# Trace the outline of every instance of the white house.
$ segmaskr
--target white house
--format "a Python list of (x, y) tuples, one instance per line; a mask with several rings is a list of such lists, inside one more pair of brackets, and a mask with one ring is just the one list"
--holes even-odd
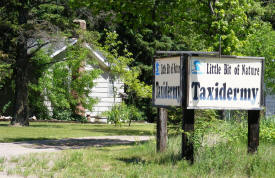
[[(89, 49), (91, 58), (86, 60), (96, 60), (99, 66), (103, 71), (101, 75), (94, 81), (96, 85), (94, 87), (88, 97), (92, 97), (98, 100), (98, 104), (95, 104), (92, 111), (85, 109), (85, 116), (92, 122), (100, 122), (107, 123), (107, 118), (102, 115), (103, 112), (108, 111), (115, 105), (122, 102), (122, 97), (124, 94), (124, 86), (123, 82), (119, 80), (113, 81), (110, 76), (108, 71), (109, 67), (108, 63), (107, 63), (105, 58), (102, 53), (94, 49), (87, 43), (83, 46)], [(78, 40), (75, 38), (69, 40), (69, 43), (61, 42), (57, 45), (55, 45), (53, 52), (49, 57), (56, 58), (62, 58), (64, 53), (69, 46), (76, 44)], [(50, 112), (52, 112), (51, 102), (49, 100), (46, 95), (44, 103), (47, 107)], [(85, 64), (84, 70), (92, 70), (93, 68), (98, 66), (94, 66)], [(113, 95), (116, 93), (116, 96)]]

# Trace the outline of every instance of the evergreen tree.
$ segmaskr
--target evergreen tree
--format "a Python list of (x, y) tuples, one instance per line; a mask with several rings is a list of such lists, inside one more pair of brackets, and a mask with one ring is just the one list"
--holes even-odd
[[(11, 122), (12, 125), (17, 125), (28, 126), (29, 124), (28, 117), (29, 119), (29, 105), (28, 101), (29, 91), (28, 84), (39, 77), (35, 71), (38, 71), (39, 64), (33, 58), (41, 48), (47, 44), (49, 40), (54, 38), (52, 34), (58, 34), (57, 32), (70, 26), (68, 22), (70, 21), (69, 16), (69, 12), (66, 12), (66, 1), (56, 0), (49, 1), (25, 0), (4, 0), (0, 2), (0, 32), (2, 37), (0, 45), (0, 50), (4, 53), (8, 55), (8, 62), (5, 62), (10, 65), (10, 69), (12, 72), (12, 79), (14, 83), (13, 114), (13, 118)], [(67, 15), (67, 18), (62, 18), (62, 15)], [(29, 50), (32, 46), (34, 50)], [(43, 40), (37, 40), (39, 39), (45, 39)]]

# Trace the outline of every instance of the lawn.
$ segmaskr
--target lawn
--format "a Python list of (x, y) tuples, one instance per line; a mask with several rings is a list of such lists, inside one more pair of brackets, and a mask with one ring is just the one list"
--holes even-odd
[[(45, 177), (268, 177), (274, 177), (275, 173), (275, 138), (274, 136), (275, 122), (269, 120), (261, 121), (260, 140), (260, 145), (256, 154), (247, 154), (247, 124), (245, 121), (241, 122), (229, 122), (212, 119), (207, 121), (201, 119), (196, 119), (196, 131), (192, 136), (195, 148), (195, 152), (194, 156), (195, 160), (193, 166), (186, 161), (181, 159), (181, 136), (174, 133), (169, 138), (167, 151), (163, 153), (156, 153), (156, 140), (128, 145), (119, 145), (103, 147), (93, 147), (85, 149), (69, 150), (53, 153), (34, 154), (17, 157), (7, 160), (0, 158), (0, 171), (5, 169), (9, 175), (15, 175)], [(137, 124), (132, 127), (133, 132), (128, 126), (118, 127), (107, 125), (100, 125), (102, 128), (123, 130), (128, 128), (129, 130), (116, 132), (125, 134), (134, 132), (142, 134), (147, 133), (152, 133), (155, 127), (154, 125)], [(93, 125), (69, 124), (69, 126), (62, 124), (58, 125), (63, 129), (68, 127), (73, 130), (80, 127), (93, 127)], [(55, 124), (49, 124), (49, 128)]]
[(100, 136), (123, 135), (153, 135), (155, 131), (155, 124), (149, 124), (133, 123), (130, 127), (126, 124), (121, 126), (117, 126), (105, 124), (92, 124), (70, 123), (65, 123), (35, 122), (31, 122), (29, 127), (15, 127), (9, 126), (9, 122), (0, 122), (0, 142), (9, 142), (31, 140), (57, 139), (66, 138), (86, 137), (91, 136)]
[(180, 142), (181, 138), (179, 137), (170, 137), (168, 152), (160, 154), (155, 152), (155, 142), (139, 143), (135, 145), (129, 145), (72, 150), (55, 153), (34, 154), (17, 158), (7, 161), (6, 165), (11, 165), (10, 169), (6, 166), (8, 174), (14, 174), (26, 176), (35, 175), (39, 177), (128, 177), (265, 177), (269, 178), (275, 176), (275, 145), (269, 144), (262, 144), (259, 148), (259, 152), (253, 156), (246, 153), (246, 144), (242, 143), (223, 143), (219, 144), (214, 147), (204, 147), (196, 151), (195, 156), (195, 162), (192, 166), (186, 161), (180, 159)]

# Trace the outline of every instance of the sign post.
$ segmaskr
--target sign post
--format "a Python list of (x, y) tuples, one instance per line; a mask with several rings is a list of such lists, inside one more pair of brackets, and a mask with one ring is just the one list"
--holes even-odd
[(167, 129), (167, 111), (166, 107), (173, 106), (181, 106), (182, 91), (181, 80), (181, 62), (180, 57), (169, 57), (165, 58), (161, 58), (155, 59), (154, 64), (154, 78), (153, 101), (153, 105), (158, 107), (157, 134), (157, 151), (164, 152), (167, 147), (168, 138)]
[(167, 109), (163, 108), (158, 108), (158, 117), (159, 117), (157, 121), (157, 151), (162, 152), (166, 151), (168, 139), (167, 130), (167, 118), (168, 116)]
[[(170, 55), (181, 54), (177, 57), (168, 57), (155, 59), (154, 66), (153, 105), (160, 108), (173, 106), (182, 107), (183, 111), (182, 157), (193, 162), (193, 143), (188, 138), (189, 133), (194, 133), (194, 110), (197, 109), (236, 110), (248, 110), (248, 153), (255, 153), (259, 144), (259, 126), (260, 112), (263, 108), (263, 97), (264, 57), (219, 56), (216, 51), (211, 53), (203, 52), (182, 51), (180, 52), (170, 51), (159, 51), (158, 54), (163, 54)], [(158, 135), (163, 135), (161, 127), (162, 122), (166, 124), (167, 120), (166, 114), (160, 114), (158, 125)], [(157, 145), (161, 145), (159, 140)], [(159, 137), (161, 141), (161, 136)]]
[(188, 56), (190, 55), (184, 54), (182, 57), (183, 62), (182, 62), (184, 67), (182, 69), (182, 83), (184, 87), (183, 88), (183, 97), (185, 100), (183, 98), (182, 104), (182, 131), (183, 129), (182, 138), (182, 158), (184, 158), (191, 161), (192, 164), (194, 160), (194, 148), (192, 140), (188, 139), (189, 135), (187, 134), (192, 135), (194, 131), (194, 109), (186, 109), (187, 107), (187, 99), (186, 101), (187, 96), (187, 92), (188, 78), (187, 79), (188, 73)]
[(248, 113), (248, 153), (252, 153), (256, 152), (259, 144), (259, 129), (260, 111), (258, 110), (249, 110)]

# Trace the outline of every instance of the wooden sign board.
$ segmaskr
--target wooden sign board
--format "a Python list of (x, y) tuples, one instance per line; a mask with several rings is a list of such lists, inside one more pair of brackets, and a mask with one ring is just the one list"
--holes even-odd
[(221, 109), (232, 110), (236, 109), (241, 110), (258, 110), (262, 109), (263, 69), (263, 59), (259, 59), (251, 57), (234, 57), (236, 58), (224, 57), (220, 58), (216, 57), (193, 57), (189, 56), (188, 62), (187, 105), (187, 109)]
[(181, 78), (182, 68), (181, 61), (182, 61), (180, 56), (176, 57), (174, 57), (158, 58), (154, 60), (154, 74), (153, 95), (153, 105), (159, 107), (177, 106), (181, 106), (182, 104), (182, 85)]

